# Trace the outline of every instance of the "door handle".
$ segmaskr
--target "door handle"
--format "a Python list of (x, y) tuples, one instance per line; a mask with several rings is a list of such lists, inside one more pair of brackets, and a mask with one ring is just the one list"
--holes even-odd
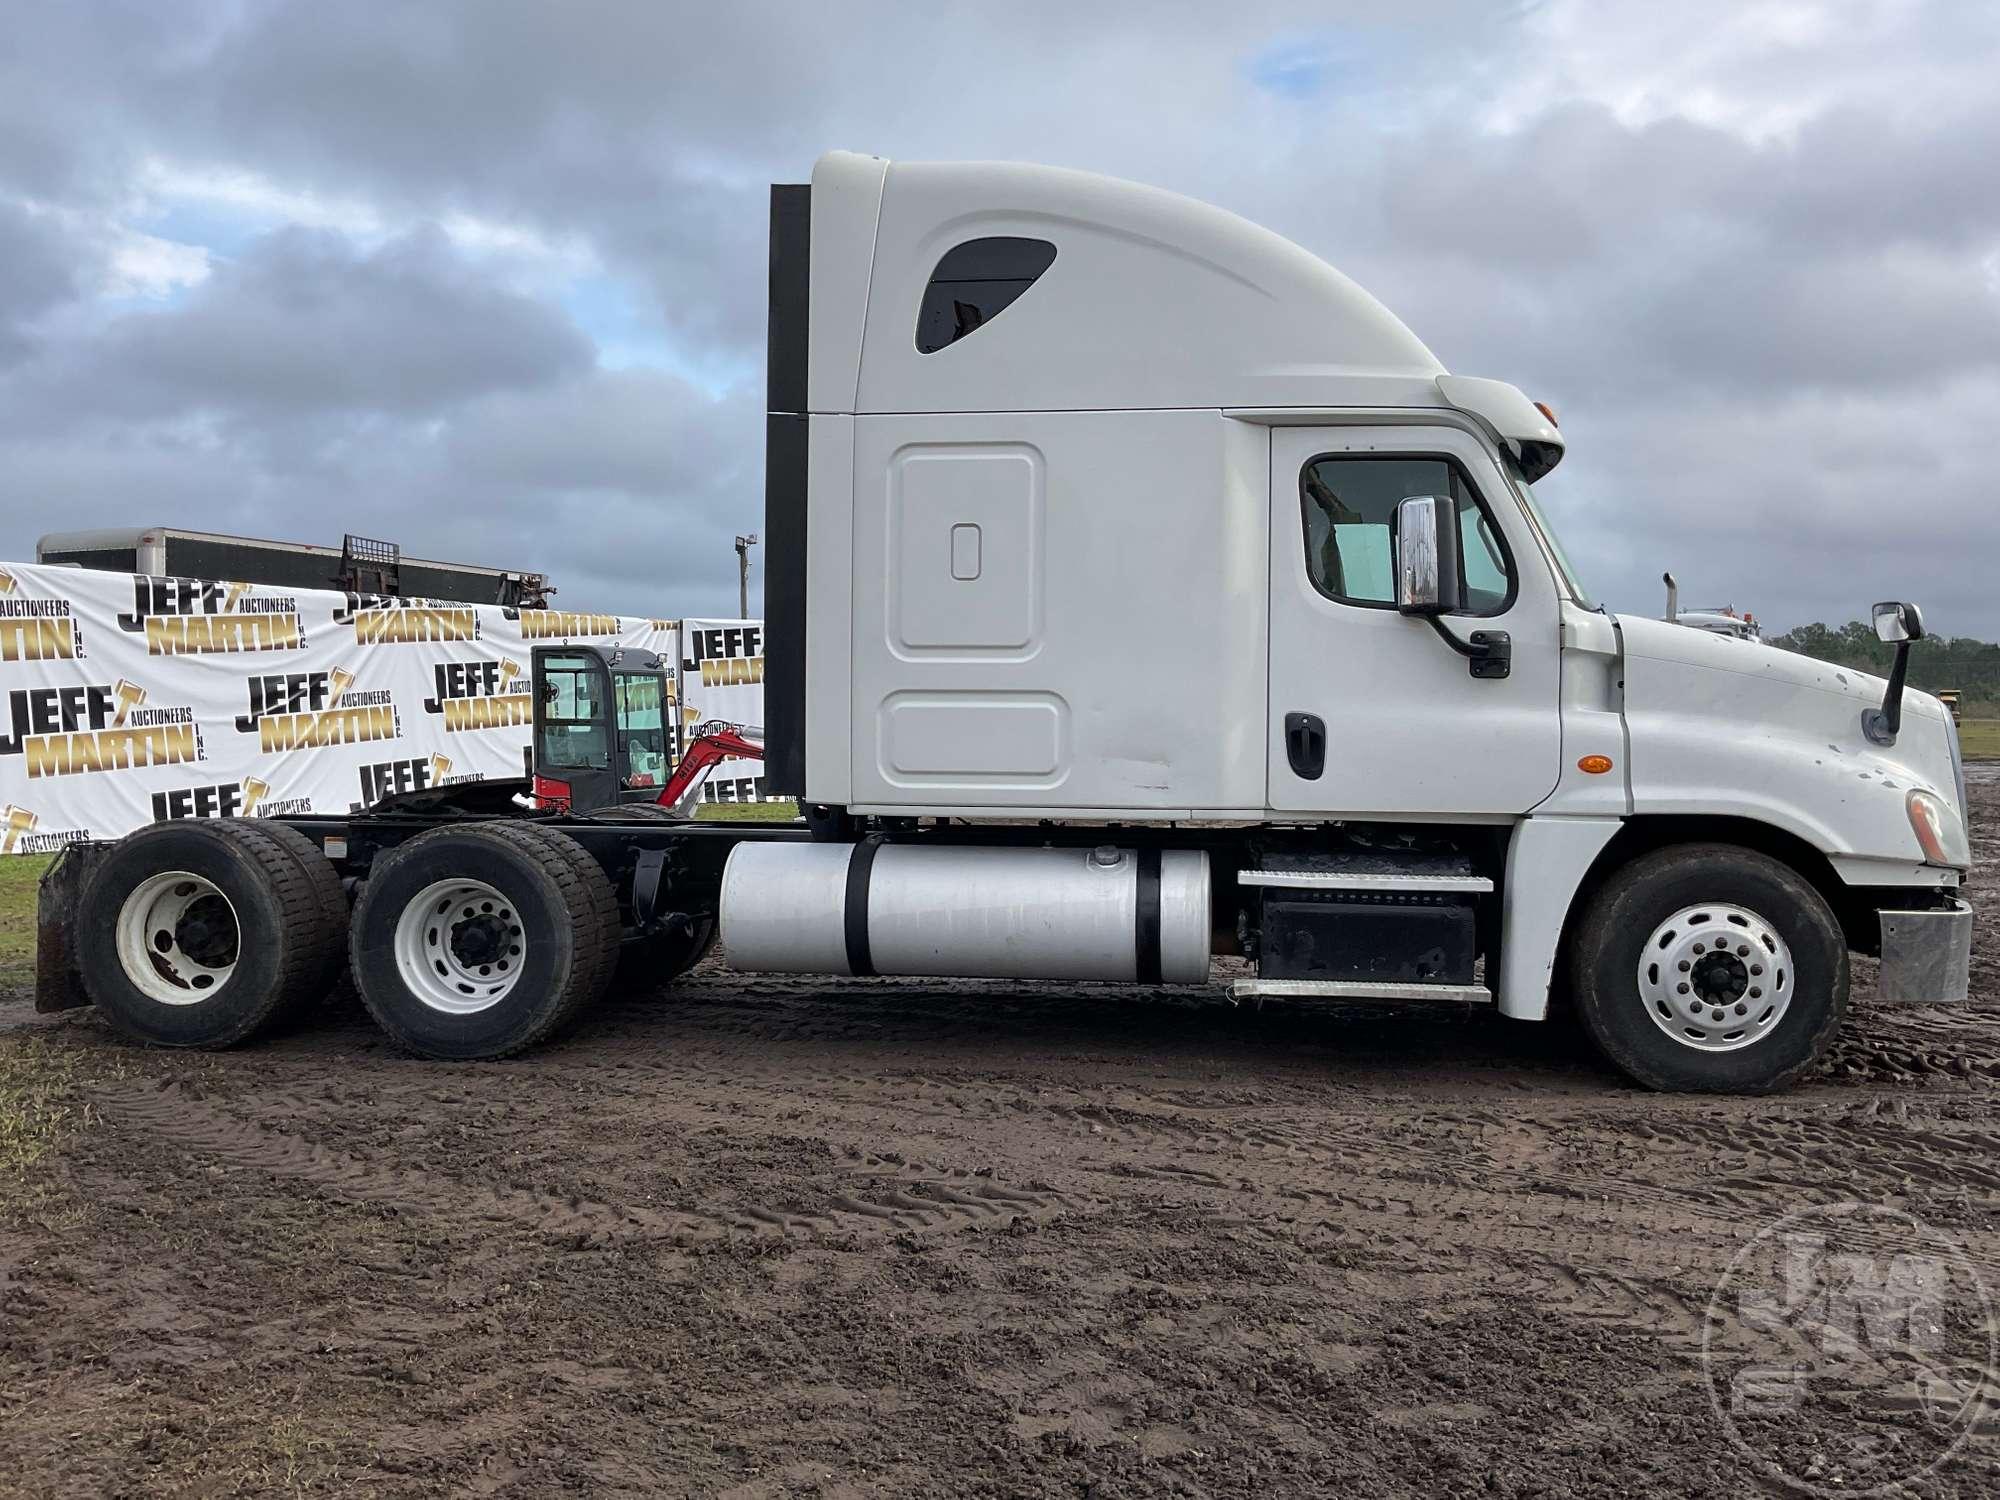
[(1323, 773), (1325, 761), (1326, 733), (1323, 719), (1311, 713), (1291, 712), (1285, 716), (1284, 729), (1288, 757), (1293, 773), (1302, 779), (1318, 779)]

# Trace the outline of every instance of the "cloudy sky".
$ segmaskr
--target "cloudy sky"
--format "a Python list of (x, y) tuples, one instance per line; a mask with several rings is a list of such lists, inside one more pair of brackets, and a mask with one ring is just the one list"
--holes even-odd
[(835, 146), (895, 157), (1037, 159), (1144, 180), (1217, 202), (1290, 235), (1382, 296), (1455, 372), (1507, 377), (1558, 408), (1572, 456), (1542, 488), (1588, 584), (1613, 607), (1657, 613), (1662, 567), (1678, 571), (1685, 601), (1747, 606), (1774, 625), (1849, 618), (1878, 597), (1919, 598), (1935, 631), (2000, 636), (2000, 8), (1983, 0), (1408, 1), (1404, 3), (790, 4), (489, 0), (411, 4), (65, 2), (11, 7), (0, 63), (0, 559), (26, 559), (44, 530), (164, 523), (333, 543), (347, 530), (399, 540), (409, 553), (549, 570), (569, 605), (663, 614), (734, 612), (733, 533), (760, 526), (765, 192)]

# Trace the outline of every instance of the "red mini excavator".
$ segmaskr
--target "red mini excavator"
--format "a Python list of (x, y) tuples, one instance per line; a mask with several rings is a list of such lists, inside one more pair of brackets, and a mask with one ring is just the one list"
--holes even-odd
[(713, 767), (727, 759), (763, 760), (764, 740), (761, 727), (714, 721), (697, 724), (676, 765), (672, 763), (672, 737), (679, 708), (670, 686), (673, 663), (644, 649), (571, 644), (532, 649), (533, 728), (531, 801), (536, 808), (580, 815), (610, 808), (649, 805), (664, 809), (667, 816), (690, 817), (703, 780)]

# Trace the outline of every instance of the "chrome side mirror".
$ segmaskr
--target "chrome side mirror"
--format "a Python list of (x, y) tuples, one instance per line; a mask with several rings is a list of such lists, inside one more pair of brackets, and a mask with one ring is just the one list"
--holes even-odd
[(1895, 744), (1900, 730), (1903, 695), (1911, 643), (1925, 638), (1921, 612), (1914, 603), (1890, 601), (1875, 604), (1871, 610), (1873, 626), (1880, 641), (1897, 645), (1897, 649), (1881, 707), (1863, 713), (1863, 732), (1870, 742), (1886, 746)]
[(1394, 545), (1395, 604), (1400, 613), (1434, 617), (1460, 609), (1463, 603), (1456, 504), (1450, 497), (1418, 496), (1402, 499), (1396, 507)]
[(1890, 601), (1875, 604), (1872, 609), (1872, 625), (1879, 640), (1892, 644), (1911, 642), (1925, 638), (1920, 609), (1913, 603)]

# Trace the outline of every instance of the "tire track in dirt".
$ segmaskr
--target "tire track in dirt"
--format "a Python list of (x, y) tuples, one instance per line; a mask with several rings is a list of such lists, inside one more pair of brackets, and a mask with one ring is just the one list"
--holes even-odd
[[(1142, 1182), (1292, 1249), (1322, 1238), (1338, 1249), (1389, 1257), (1398, 1268), (1462, 1269), (1469, 1261), (1493, 1264), (1560, 1315), (1647, 1336), (1682, 1357), (1698, 1352), (1705, 1301), (1650, 1273), (1664, 1236), (1685, 1248), (1676, 1256), (1719, 1274), (1745, 1235), (1744, 1208), (1767, 1214), (1774, 1186), (1799, 1196), (1854, 1193), (1854, 1143), (1842, 1143), (1838, 1126), (1852, 1111), (1795, 1121), (1808, 1145), (1765, 1153), (1771, 1172), (1685, 1187), (1653, 1186), (1536, 1163), (1513, 1165), (1493, 1160), (1493, 1149), (1527, 1152), (1626, 1121), (1581, 1111), (1533, 1121), (1488, 1110), (1424, 1110), (1405, 1124), (1476, 1137), (1481, 1145), (1385, 1138), (1379, 1120), (1297, 1107), (1247, 1121), (1225, 1103), (1190, 1118), (1180, 1110), (1186, 1093), (1110, 1084), (1101, 1091), (1020, 1090), (993, 1080), (967, 1085), (918, 1074), (723, 1070), (663, 1060), (609, 1070), (628, 1075), (616, 1088), (646, 1098), (668, 1115), (724, 1128), (769, 1128), (765, 1106), (790, 1119), (807, 1100), (815, 1127), (867, 1136), (882, 1129), (943, 1128), (963, 1150), (965, 1130), (1019, 1123), (1029, 1144), (1051, 1125), (1072, 1139), (1088, 1138), (1094, 1155), (1046, 1157), (1067, 1178), (1096, 1179), (1084, 1197), (1126, 1196)], [(1745, 1122), (1700, 1118), (1713, 1101), (1688, 1100), (1680, 1118), (1635, 1132), (1681, 1155), (1703, 1138), (1729, 1142)], [(1982, 1152), (1992, 1137), (1976, 1130), (1965, 1137), (1931, 1133), (1928, 1144), (1960, 1153)], [(1862, 1151), (1907, 1143), (1889, 1121), (1865, 1122)], [(1149, 1097), (1168, 1100), (1165, 1112), (1112, 1104)], [(1894, 1158), (1874, 1176), (1904, 1176), (1907, 1163)], [(722, 1098), (731, 1109), (678, 1101)], [(1246, 1201), (1265, 1205), (1262, 1214), (1242, 1216)], [(1321, 1210), (1316, 1224), (1299, 1211)]]
[(1900, 1120), (1882, 1120), (1872, 1106), (1828, 1114), (1794, 1115), (1775, 1113), (1752, 1120), (1691, 1118), (1662, 1125), (1635, 1120), (1627, 1127), (1633, 1136), (1669, 1146), (1703, 1151), (1712, 1162), (1731, 1153), (1743, 1158), (1742, 1169), (1730, 1165), (1717, 1182), (1762, 1194), (1797, 1184), (1800, 1174), (1818, 1172), (1838, 1177), (1852, 1195), (1869, 1191), (1894, 1194), (1912, 1183), (1987, 1190), (1984, 1196), (1968, 1197), (1969, 1205), (2000, 1212), (2000, 1134), (1968, 1124), (1962, 1129), (1945, 1129), (1946, 1122), (1911, 1119), (1904, 1108)]
[[(1028, 1092), (991, 1077), (968, 1084), (915, 1072), (863, 1074), (728, 1064), (718, 1068), (620, 1048), (606, 1064), (549, 1058), (523, 1077), (572, 1082), (600, 1095), (642, 1099), (669, 1118), (742, 1129), (747, 1101), (763, 1101), (779, 1113), (854, 1114), (904, 1128), (914, 1119), (983, 1127), (1023, 1118), (1050, 1119), (1096, 1141), (1207, 1152), (1257, 1151), (1302, 1157), (1308, 1164), (1379, 1172), (1382, 1161), (1562, 1193), (1629, 1194), (1632, 1183), (1537, 1169), (1488, 1150), (1470, 1154), (1458, 1143), (1437, 1144), (1383, 1137), (1376, 1116), (1348, 1117), (1281, 1101), (1271, 1090), (1251, 1090), (1189, 1106), (1187, 1089), (1157, 1090), (1115, 1084), (1062, 1099), (1045, 1087)], [(1505, 1139), (1613, 1129), (1677, 1155), (1699, 1148), (1712, 1166), (1720, 1153), (1728, 1169), (1665, 1195), (1731, 1213), (1783, 1191), (1897, 1192), (1916, 1182), (1984, 1189), (2000, 1195), (2000, 1174), (1985, 1164), (2000, 1154), (2000, 1135), (1972, 1128), (1960, 1133), (1869, 1120), (1880, 1101), (1830, 1114), (1713, 1118), (1713, 1102), (1691, 1100), (1626, 1117), (1574, 1112), (1534, 1122), (1492, 1111), (1424, 1112), (1410, 1123)], [(1896, 1098), (1892, 1105), (1907, 1123), (1907, 1100)], [(280, 1095), (305, 1113), (313, 1112), (295, 1095)], [(1261, 1109), (1253, 1124), (1239, 1118)], [(1139, 1107), (1156, 1100), (1165, 1110)]]
[[(1859, 1141), (1841, 1140), (1838, 1116), (1800, 1121), (1800, 1142), (1771, 1149), (1734, 1133), (1752, 1123), (1704, 1118), (1714, 1101), (1689, 1100), (1657, 1127), (1634, 1115), (1638, 1134), (1666, 1146), (1662, 1159), (1677, 1160), (1694, 1150), (1706, 1169), (1714, 1155), (1695, 1148), (1723, 1141), (1746, 1152), (1744, 1168), (1687, 1182), (1642, 1181), (1556, 1162), (1510, 1161), (1457, 1140), (1431, 1141), (1384, 1134), (1382, 1116), (1294, 1106), (1251, 1116), (1223, 1106), (1189, 1119), (1178, 1105), (1155, 1111), (1111, 1103), (1111, 1098), (1143, 1099), (1147, 1090), (1112, 1083), (1097, 1091), (1044, 1086), (1030, 1091), (990, 1077), (968, 1085), (912, 1071), (875, 1074), (704, 1066), (693, 1060), (633, 1056), (605, 1069), (567, 1062), (565, 1068), (597, 1090), (641, 1098), (662, 1116), (725, 1129), (796, 1128), (803, 1110), (818, 1129), (843, 1131), (864, 1142), (887, 1131), (945, 1134), (959, 1151), (970, 1129), (983, 1155), (1005, 1160), (1013, 1149), (1008, 1126), (1019, 1123), (1030, 1141), (1046, 1125), (1118, 1156), (1098, 1163), (1098, 1172), (1130, 1181), (1136, 1177), (1345, 1209), (1365, 1201), (1366, 1195), (1314, 1184), (1394, 1183), (1409, 1215), (1519, 1215), (1528, 1202), (1584, 1205), (1657, 1234), (1664, 1222), (1738, 1239), (1748, 1213), (1768, 1217), (1774, 1196), (1788, 1205), (1897, 1189), (1908, 1178), (1956, 1184), (1955, 1169), (1939, 1152), (1982, 1163), (1996, 1140), (1989, 1132), (1907, 1134), (1884, 1123), (1863, 1126)], [(1478, 1108), (1423, 1112), (1405, 1124), (1486, 1135), (1513, 1146), (1528, 1132), (1554, 1142), (1627, 1123), (1620, 1117), (1570, 1112), (1540, 1121)], [(2000, 1277), (2000, 1236), (1975, 1235), (1974, 1260)], [(1089, 1160), (1067, 1157), (1061, 1165), (1088, 1172)], [(1992, 1175), (1979, 1165), (1970, 1180), (1982, 1183)], [(1163, 1176), (1161, 1159), (1178, 1160)]]
[[(1833, 1122), (1800, 1121), (1798, 1145), (1777, 1147), (1736, 1133), (1754, 1127), (1686, 1115), (1661, 1126), (1637, 1126), (1681, 1155), (1703, 1143), (1737, 1148), (1763, 1169), (1675, 1184), (1610, 1176), (1557, 1163), (1512, 1162), (1485, 1154), (1470, 1157), (1462, 1142), (1436, 1143), (1382, 1134), (1381, 1116), (1288, 1110), (1248, 1119), (1209, 1112), (1198, 1118), (1113, 1105), (1101, 1097), (1043, 1089), (1031, 1094), (997, 1082), (970, 1088), (922, 1075), (777, 1074), (761, 1077), (663, 1062), (633, 1068), (662, 1078), (658, 1095), (767, 1101), (793, 1112), (805, 1101), (822, 1124), (860, 1112), (863, 1127), (892, 1116), (900, 1129), (922, 1119), (958, 1125), (995, 1125), (1023, 1115), (1053, 1122), (1099, 1145), (1128, 1145), (1156, 1160), (1162, 1151), (1294, 1161), (1308, 1178), (1413, 1173), (1451, 1184), (1625, 1204), (1635, 1211), (1676, 1210), (1736, 1231), (1746, 1210), (1767, 1209), (1774, 1189), (1805, 1201), (1832, 1191), (1845, 1198), (1870, 1185), (1892, 1188), (1908, 1178), (2000, 1188), (2000, 1176), (1984, 1166), (2000, 1139), (1989, 1133), (1902, 1132), (1885, 1125), (1862, 1125), (1857, 1140), (1844, 1140)], [(1425, 1123), (1517, 1135), (1525, 1122), (1495, 1110), (1428, 1115)], [(1550, 1136), (1619, 1122), (1594, 1116), (1543, 1123)], [(702, 1106), (702, 1117), (723, 1125), (744, 1115)], [(2000, 1254), (1988, 1253), (1985, 1263), (2000, 1272)], [(684, 1087), (665, 1088), (669, 1076)]]
[(701, 1239), (719, 1233), (723, 1226), (711, 1218), (613, 1206), (581, 1199), (563, 1199), (531, 1190), (474, 1184), (417, 1167), (392, 1165), (366, 1157), (332, 1150), (280, 1129), (264, 1126), (202, 1103), (171, 1082), (149, 1088), (98, 1089), (94, 1096), (108, 1119), (129, 1130), (228, 1165), (303, 1182), (346, 1201), (429, 1215), (509, 1223), (552, 1237), (610, 1235)]
[(389, 1165), (365, 1155), (336, 1151), (287, 1131), (211, 1107), (169, 1081), (153, 1087), (100, 1088), (93, 1097), (112, 1123), (230, 1166), (304, 1182), (340, 1199), (449, 1220), (468, 1219), (513, 1225), (544, 1237), (592, 1243), (615, 1239), (662, 1240), (686, 1244), (737, 1234), (785, 1233), (890, 1234), (933, 1232), (1047, 1217), (1068, 1207), (1052, 1194), (1014, 1189), (978, 1173), (863, 1155), (841, 1175), (854, 1189), (832, 1191), (829, 1210), (783, 1210), (752, 1201), (727, 1212), (676, 1211), (561, 1197), (529, 1189), (476, 1183), (416, 1167)]

